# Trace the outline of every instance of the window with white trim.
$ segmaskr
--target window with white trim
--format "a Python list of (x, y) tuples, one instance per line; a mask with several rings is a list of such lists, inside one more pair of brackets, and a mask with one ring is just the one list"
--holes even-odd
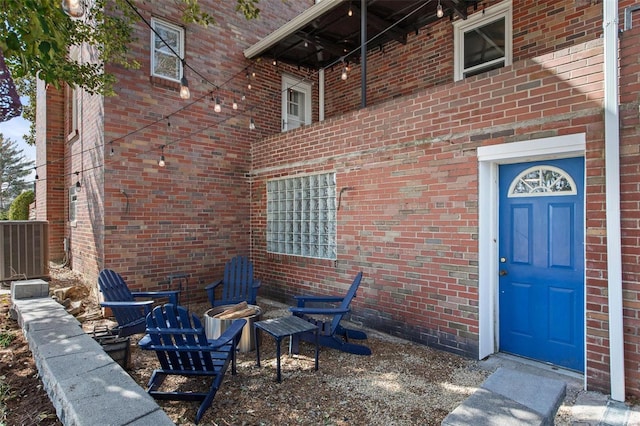
[(577, 194), (577, 190), (575, 182), (572, 177), (563, 170), (554, 166), (546, 165), (537, 165), (529, 168), (520, 173), (511, 183), (509, 188), (508, 197), (556, 196), (569, 195), (573, 195)]
[(336, 256), (336, 177), (334, 172), (288, 178), (267, 181), (267, 252), (272, 253), (335, 260)]
[(78, 188), (74, 185), (69, 188), (69, 221), (71, 224), (75, 224), (77, 217), (77, 208), (78, 192)]
[(456, 81), (491, 70), (511, 65), (512, 61), (512, 1), (508, 0), (488, 8), (482, 12), (471, 15), (468, 19), (454, 22), (454, 80)]
[(282, 75), (282, 131), (292, 130), (303, 125), (311, 124), (311, 107), (312, 87), (310, 83), (287, 75)]
[(152, 28), (156, 31), (151, 30), (151, 75), (174, 81), (179, 82), (182, 77), (182, 58), (184, 58), (184, 29), (178, 26), (153, 18), (151, 21)]

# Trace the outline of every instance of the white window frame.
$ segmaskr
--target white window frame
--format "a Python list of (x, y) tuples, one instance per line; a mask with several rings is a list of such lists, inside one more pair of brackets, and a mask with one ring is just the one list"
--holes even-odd
[(69, 189), (69, 221), (71, 225), (75, 225), (77, 220), (77, 211), (78, 197), (79, 189), (73, 184)]
[(297, 128), (298, 126), (292, 127), (288, 119), (288, 96), (289, 90), (295, 90), (304, 94), (304, 118), (303, 116), (304, 122), (300, 125), (306, 125), (311, 124), (312, 116), (311, 112), (312, 108), (312, 87), (311, 83), (302, 80), (293, 76), (282, 74), (282, 124), (281, 128), (283, 132)]
[[(79, 135), (80, 113), (79, 101), (80, 89), (74, 85), (69, 85), (70, 109), (69, 132), (66, 139), (70, 142), (76, 140)], [(70, 50), (70, 59), (81, 65), (81, 53), (80, 48), (76, 47)]]
[[(458, 81), (464, 79), (467, 72), (484, 68), (492, 64), (500, 61), (504, 61), (504, 66), (508, 66), (512, 64), (513, 52), (513, 47), (512, 34), (513, 30), (512, 17), (512, 0), (506, 0), (500, 3), (485, 9), (484, 12), (472, 14), (468, 19), (454, 22), (454, 81)], [(464, 69), (464, 34), (467, 32), (491, 23), (503, 17), (505, 21), (505, 53), (504, 57), (493, 61), (474, 66), (474, 68)]]
[(267, 252), (271, 253), (320, 259), (337, 260), (337, 241), (336, 172), (302, 175), (288, 178), (272, 179), (267, 182), (267, 223), (266, 236)]
[[(178, 75), (174, 76), (163, 74), (156, 72), (156, 55), (155, 40), (157, 36), (153, 30), (151, 30), (150, 46), (151, 64), (150, 72), (152, 76), (161, 78), (173, 81), (180, 82), (183, 75), (183, 66), (185, 37), (183, 27), (178, 26), (156, 18), (152, 18), (151, 21), (152, 28), (163, 27), (164, 30), (176, 32), (178, 37), (178, 50), (175, 52), (179, 55)], [(173, 55), (173, 53), (165, 44), (165, 49), (162, 53)]]

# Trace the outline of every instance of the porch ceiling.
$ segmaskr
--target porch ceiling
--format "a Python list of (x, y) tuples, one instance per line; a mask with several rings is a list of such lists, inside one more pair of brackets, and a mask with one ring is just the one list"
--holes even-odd
[[(245, 57), (252, 59), (264, 57), (297, 66), (312, 69), (320, 69), (336, 64), (342, 60), (356, 62), (360, 61), (362, 0), (322, 0), (297, 17), (244, 51)], [(366, 0), (366, 12), (367, 50), (381, 49), (386, 43), (393, 42), (406, 43), (408, 34), (416, 32), (422, 27), (441, 19), (445, 19), (454, 14), (466, 20), (467, 5), (477, 4), (476, 0)], [(436, 13), (439, 2), (443, 6), (444, 18), (437, 18)]]

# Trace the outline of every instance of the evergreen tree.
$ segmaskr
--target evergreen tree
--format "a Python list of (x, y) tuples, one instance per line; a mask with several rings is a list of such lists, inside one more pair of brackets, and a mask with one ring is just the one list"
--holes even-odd
[(6, 139), (0, 132), (0, 211), (6, 211), (10, 205), (13, 199), (25, 190), (29, 189), (29, 184), (23, 179), (31, 173), (34, 166), (33, 162), (26, 159), (23, 154), (23, 151), (17, 147), (17, 142), (10, 139)]

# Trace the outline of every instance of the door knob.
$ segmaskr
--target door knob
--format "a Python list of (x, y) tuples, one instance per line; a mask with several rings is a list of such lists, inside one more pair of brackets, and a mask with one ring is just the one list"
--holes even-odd
[(499, 273), (500, 276), (505, 276), (509, 273), (505, 270), (500, 270)]

